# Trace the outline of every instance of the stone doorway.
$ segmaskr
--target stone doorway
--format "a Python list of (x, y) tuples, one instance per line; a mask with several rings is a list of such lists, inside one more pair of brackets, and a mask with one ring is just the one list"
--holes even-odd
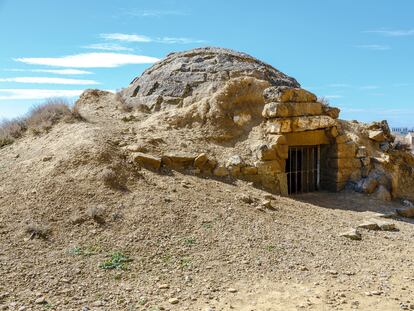
[(297, 146), (293, 147), (289, 147), (288, 154), (288, 158), (286, 161), (286, 170), (288, 189), (288, 194), (294, 194), (317, 191), (319, 189), (320, 167), (320, 151), (319, 146)]

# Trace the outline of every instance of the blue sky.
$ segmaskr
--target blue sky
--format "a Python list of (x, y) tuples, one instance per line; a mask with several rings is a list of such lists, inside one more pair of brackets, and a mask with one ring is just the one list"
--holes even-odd
[(246, 52), (269, 63), (278, 69), (296, 78), (302, 86), (321, 96), (329, 98), (331, 104), (342, 109), (341, 118), (365, 121), (388, 119), (392, 126), (414, 126), (413, 94), (414, 84), (414, 1), (354, 0), (293, 0), (288, 1), (270, 0), (245, 1), (241, 0), (213, 0), (205, 1), (183, 0), (121, 1), (85, 0), (0, 0), (0, 37), (2, 41), (0, 52), (0, 118), (9, 118), (21, 115), (47, 97), (66, 96), (73, 100), (85, 88), (116, 90), (124, 87), (153, 62), (171, 52), (209, 45), (226, 47)]

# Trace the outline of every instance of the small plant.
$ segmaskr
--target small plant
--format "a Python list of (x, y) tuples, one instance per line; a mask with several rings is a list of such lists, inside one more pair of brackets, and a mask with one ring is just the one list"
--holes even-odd
[(265, 248), (270, 252), (272, 251), (275, 250), (276, 247), (273, 245), (269, 245)]
[(328, 107), (330, 106), (330, 103), (328, 98), (321, 96), (323, 97), (319, 97), (318, 99), (318, 103), (319, 102), (325, 106)]
[(110, 258), (99, 265), (99, 267), (105, 270), (117, 269), (120, 270), (125, 270), (127, 267), (128, 262), (132, 261), (130, 258), (121, 252), (115, 252), (111, 254)]
[(211, 229), (212, 228), (212, 224), (210, 222), (206, 222), (202, 224), (202, 227), (205, 229)]
[(147, 303), (148, 299), (145, 297), (140, 297), (138, 303), (141, 305), (145, 305)]
[(188, 237), (183, 240), (185, 241), (183, 241), (185, 245), (190, 246), (196, 244), (196, 238), (194, 237)]
[(30, 234), (30, 239), (34, 238), (47, 239), (51, 231), (49, 227), (44, 225), (33, 223), (32, 223), (28, 225), (27, 226), (25, 231), (29, 234)]
[(79, 256), (83, 254), (82, 249), (80, 247), (76, 246), (74, 247), (69, 249), (68, 252), (70, 254), (75, 256)]
[(191, 267), (192, 264), (191, 259), (192, 258), (185, 257), (180, 259), (180, 267), (183, 269)]

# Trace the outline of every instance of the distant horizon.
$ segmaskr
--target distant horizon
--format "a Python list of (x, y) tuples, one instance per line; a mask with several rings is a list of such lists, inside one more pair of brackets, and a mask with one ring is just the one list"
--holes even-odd
[(131, 1), (105, 2), (94, 0), (85, 1), (75, 0), (69, 2), (16, 0), (0, 0), (0, 27), (9, 31), (2, 36), (6, 43), (0, 51), (0, 120), (24, 115), (33, 106), (50, 97), (63, 97), (73, 101), (88, 87), (114, 91), (127, 86), (131, 80), (157, 61), (171, 52), (187, 50), (202, 46), (219, 46), (247, 53), (298, 80), (303, 88), (329, 100), (331, 105), (341, 109), (341, 119), (365, 122), (388, 120), (390, 127), (414, 127), (414, 114), (412, 90), (414, 85), (412, 56), (414, 52), (414, 23), (411, 17), (414, 7), (414, 2), (406, 0), (392, 3), (384, 0), (370, 0), (354, 3), (344, 0), (332, 2), (317, 0), (311, 2), (302, 0), (284, 1), (258, 0), (253, 7), (250, 3), (231, 0), (224, 2), (216, 0), (204, 3), (185, 0)]

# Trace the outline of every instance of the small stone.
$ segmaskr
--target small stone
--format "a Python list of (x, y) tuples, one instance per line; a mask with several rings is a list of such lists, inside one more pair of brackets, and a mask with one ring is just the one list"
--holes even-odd
[(372, 221), (366, 221), (362, 223), (357, 226), (357, 228), (359, 228), (371, 230), (379, 230), (380, 228), (376, 222)]
[(169, 289), (169, 285), (167, 284), (161, 284), (157, 287), (160, 289)]
[(45, 162), (50, 161), (52, 158), (52, 156), (46, 156), (42, 158), (42, 161)]
[(353, 228), (348, 231), (344, 232), (340, 234), (341, 237), (345, 237), (350, 239), (353, 240), (360, 240), (362, 239), (361, 235), (357, 229), (356, 229)]
[(93, 306), (98, 307), (102, 307), (104, 304), (104, 302), (99, 300), (97, 302), (96, 300), (93, 304)]
[(395, 224), (390, 222), (378, 219), (372, 219), (369, 221), (375, 222), (381, 230), (386, 231), (392, 231), (396, 230)]
[(228, 288), (228, 290), (227, 291), (231, 293), (235, 293), (238, 291), (234, 288)]
[(261, 206), (265, 208), (272, 209), (273, 209), (273, 207), (270, 200), (265, 200), (261, 202)]
[(37, 304), (45, 304), (46, 302), (45, 298), (44, 297), (40, 297), (36, 299), (35, 302)]
[(179, 300), (178, 299), (174, 297), (175, 298), (171, 298), (168, 300), (170, 304), (178, 304), (179, 302)]

